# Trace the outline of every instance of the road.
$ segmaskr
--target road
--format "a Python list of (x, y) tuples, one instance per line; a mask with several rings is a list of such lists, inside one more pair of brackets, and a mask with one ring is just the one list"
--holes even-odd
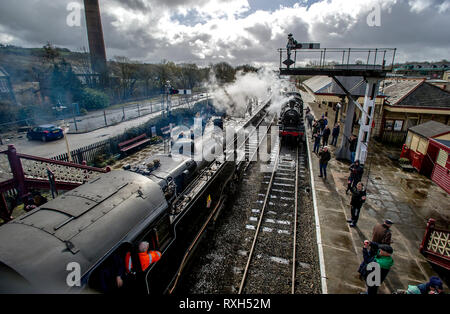
[[(88, 145), (122, 134), (128, 129), (138, 126), (145, 123), (149, 120), (161, 114), (160, 112), (155, 112), (157, 113), (150, 114), (134, 119), (122, 122), (113, 126), (105, 127), (87, 133), (71, 134), (66, 135), (70, 146), (70, 150), (72, 150)], [(41, 157), (48, 158), (67, 152), (65, 141), (62, 139), (48, 142), (32, 141), (27, 140), (25, 133), (21, 133), (16, 137), (9, 140), (3, 140), (3, 145), (0, 146), (0, 150), (2, 151), (6, 150), (8, 144), (13, 144), (19, 153), (27, 154)], [(207, 97), (198, 99), (199, 102)], [(187, 105), (183, 105), (179, 107), (184, 107)]]
[[(81, 133), (88, 132), (110, 125), (116, 124), (120, 121), (134, 119), (144, 115), (147, 115), (151, 113), (161, 111), (163, 104), (158, 100), (152, 99), (154, 100), (141, 101), (131, 105), (103, 111), (101, 110), (89, 113), (84, 116), (76, 116), (76, 126), (73, 119), (69, 118), (64, 121), (69, 125), (70, 133)], [(185, 103), (185, 100), (178, 98), (173, 98), (172, 103), (172, 108), (176, 108), (180, 103)], [(189, 101), (198, 101), (200, 95), (194, 95)]]

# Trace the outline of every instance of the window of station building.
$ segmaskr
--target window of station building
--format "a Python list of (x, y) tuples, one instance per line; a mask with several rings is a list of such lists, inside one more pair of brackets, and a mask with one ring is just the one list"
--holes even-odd
[(402, 120), (395, 120), (393, 128), (394, 131), (402, 131), (404, 121)]
[(416, 151), (418, 146), (419, 141), (419, 137), (415, 135), (412, 136), (412, 137), (410, 149), (413, 151)]
[(384, 129), (387, 131), (392, 131), (393, 129), (394, 124), (394, 120), (387, 120), (385, 121), (385, 125)]
[(446, 167), (446, 163), (448, 158), (448, 153), (444, 150), (440, 149), (437, 159), (436, 163), (442, 167), (444, 168)]
[(423, 138), (422, 137), (419, 141), (418, 147), (417, 148), (417, 152), (419, 152), (424, 155), (425, 155), (428, 147), (428, 140)]

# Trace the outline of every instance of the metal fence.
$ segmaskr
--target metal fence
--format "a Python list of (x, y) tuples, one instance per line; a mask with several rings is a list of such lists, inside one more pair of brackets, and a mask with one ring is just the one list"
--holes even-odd
[(407, 131), (383, 131), (383, 132), (381, 136), (381, 142), (400, 146), (405, 142), (407, 134)]
[(69, 161), (80, 164), (84, 162), (88, 163), (92, 163), (98, 155), (106, 153), (109, 149), (111, 140), (105, 140), (100, 142), (99, 142), (82, 147), (74, 150), (70, 152), (71, 158), (72, 160), (69, 159), (68, 153), (60, 154), (51, 158), (51, 159), (61, 161), (69, 162)]
[[(69, 133), (83, 133), (92, 131), (107, 126), (115, 125), (119, 123), (155, 113), (160, 112), (163, 108), (162, 96), (146, 99), (134, 100), (126, 104), (120, 105), (116, 104), (108, 109), (89, 112), (83, 115), (75, 103), (70, 105), (60, 111), (50, 112), (37, 108), (27, 113), (25, 117), (21, 120), (5, 122), (0, 124), (0, 131), (5, 133), (16, 130), (25, 131), (32, 126), (36, 125), (49, 124), (62, 125), (60, 124), (69, 125)], [(190, 107), (197, 101), (206, 96), (199, 94), (193, 95), (180, 95), (172, 98), (172, 108), (185, 106)]]
[[(151, 99), (153, 100), (141, 101), (134, 104), (130, 104), (120, 107), (98, 111), (82, 116), (77, 116), (70, 119), (66, 119), (65, 123), (69, 125), (69, 133), (83, 133), (92, 131), (103, 127), (115, 125), (122, 122), (157, 113), (162, 111), (166, 105), (163, 103), (161, 99)], [(200, 98), (196, 95), (192, 96), (189, 95), (185, 96), (180, 96), (177, 98), (172, 100), (171, 105), (172, 108), (182, 107), (183, 106), (190, 107)]]

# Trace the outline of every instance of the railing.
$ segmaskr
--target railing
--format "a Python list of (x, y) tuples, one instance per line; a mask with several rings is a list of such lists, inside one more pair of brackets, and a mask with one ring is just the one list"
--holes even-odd
[[(82, 164), (84, 162), (89, 163), (93, 162), (96, 157), (100, 154), (105, 153), (109, 148), (111, 142), (109, 139), (103, 141), (91, 144), (71, 151), (70, 153), (73, 163)], [(59, 161), (69, 162), (69, 157), (68, 153), (63, 153), (58, 155), (51, 158), (51, 159)]]
[[(396, 52), (396, 48), (323, 48), (321, 49), (279, 49), (280, 59), (280, 69), (296, 68), (296, 67), (320, 69), (375, 70), (391, 71), (393, 69), (395, 56)], [(293, 62), (283, 63), (289, 59)]]
[[(71, 190), (97, 176), (103, 173), (110, 172), (109, 168), (103, 169), (67, 162), (49, 159), (17, 153), (13, 145), (9, 145), (7, 151), (0, 152), (3, 157), (6, 155), (9, 163), (10, 171), (2, 182), (0, 182), (0, 217), (4, 221), (8, 221), (12, 219), (11, 212), (6, 201), (5, 195), (13, 199), (13, 207), (21, 202), (23, 197), (32, 189), (40, 189)], [(3, 161), (2, 168), (6, 167)], [(8, 179), (8, 175), (13, 176)]]
[(399, 147), (405, 142), (407, 134), (407, 131), (388, 131), (384, 130), (381, 136), (381, 141), (384, 143), (395, 144), (399, 146)]
[(436, 221), (431, 218), (428, 221), (426, 231), (422, 242), (419, 249), (422, 254), (426, 257), (428, 261), (446, 269), (450, 271), (450, 231), (448, 230), (439, 229), (435, 228)]

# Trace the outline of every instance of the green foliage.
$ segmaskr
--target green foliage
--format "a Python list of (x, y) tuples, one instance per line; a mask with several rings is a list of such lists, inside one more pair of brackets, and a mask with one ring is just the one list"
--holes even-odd
[(398, 162), (400, 163), (398, 164), (405, 165), (410, 164), (410, 160), (407, 158), (399, 158)]
[(258, 68), (252, 66), (247, 64), (243, 65), (241, 65), (236, 67), (236, 72), (238, 71), (242, 71), (243, 73), (247, 73), (251, 72), (255, 73), (258, 72)]
[(110, 104), (110, 100), (108, 96), (104, 93), (100, 91), (88, 88), (83, 89), (83, 90), (79, 101), (82, 108), (82, 109), (89, 110), (96, 109), (100, 109), (108, 107)]
[(213, 65), (212, 68), (218, 82), (223, 83), (230, 83), (234, 81), (235, 79), (236, 70), (229, 64), (225, 62), (221, 62)]

